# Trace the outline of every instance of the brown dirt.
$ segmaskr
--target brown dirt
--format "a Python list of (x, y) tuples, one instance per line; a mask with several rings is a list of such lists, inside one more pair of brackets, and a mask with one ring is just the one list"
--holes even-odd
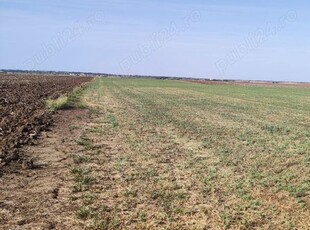
[(14, 75), (0, 74), (0, 175), (10, 168), (5, 166), (9, 163), (18, 161), (19, 165), (23, 164), (24, 167), (31, 167), (31, 162), (24, 162), (24, 157), (20, 151), (20, 146), (27, 144), (35, 145), (41, 131), (46, 131), (52, 122), (52, 118), (51, 113), (46, 110), (45, 105), (45, 100), (50, 98), (54, 99), (73, 90), (74, 88), (83, 84), (91, 79), (91, 78), (84, 77), (49, 76)]
[(29, 157), (34, 157), (34, 169), (25, 169), (21, 170), (16, 168), (9, 173), (4, 174), (0, 179), (0, 229), (62, 229), (72, 229), (72, 225), (76, 229), (83, 229), (77, 220), (75, 212), (76, 208), (70, 197), (72, 184), (72, 178), (69, 174), (69, 171), (72, 166), (72, 159), (71, 154), (77, 152), (78, 145), (73, 141), (80, 136), (80, 129), (72, 129), (71, 127), (84, 125), (81, 121), (90, 122), (90, 115), (86, 110), (73, 109), (75, 110), (62, 111), (54, 116), (55, 123), (51, 128), (52, 132), (43, 133), (44, 138), (39, 139), (39, 146), (24, 146), (25, 155)]

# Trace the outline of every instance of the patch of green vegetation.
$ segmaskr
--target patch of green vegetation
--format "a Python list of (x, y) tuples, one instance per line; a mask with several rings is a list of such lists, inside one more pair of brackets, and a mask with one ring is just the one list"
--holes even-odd
[(187, 194), (184, 192), (176, 192), (175, 195), (175, 199), (179, 200), (183, 200), (187, 198)]
[(114, 128), (118, 126), (118, 123), (114, 115), (110, 113), (108, 116), (108, 118), (107, 118), (112, 127)]
[(120, 222), (119, 218), (115, 217), (116, 216), (112, 217), (108, 215), (104, 216), (105, 217), (95, 219), (93, 227), (96, 230), (104, 230), (115, 229), (119, 228)]
[(283, 187), (283, 189), (284, 189), (292, 194), (293, 197), (297, 198), (301, 198), (305, 197), (310, 190), (310, 183), (309, 181), (305, 181), (298, 185), (291, 185), (289, 184)]
[(81, 198), (82, 200), (85, 205), (89, 205), (93, 203), (95, 201), (96, 197), (94, 194), (90, 193), (85, 193), (83, 194), (82, 194)]
[(126, 166), (128, 162), (128, 158), (126, 157), (124, 158), (122, 158), (118, 159), (115, 165), (115, 169), (120, 170), (121, 170)]
[(82, 168), (74, 167), (75, 168), (71, 169), (71, 173), (74, 175), (74, 179), (76, 183), (73, 187), (73, 192), (81, 192), (87, 190), (89, 185), (93, 183), (95, 179), (90, 175), (90, 170)]
[(92, 213), (91, 208), (88, 206), (83, 206), (77, 211), (77, 215), (80, 219), (84, 219), (84, 220), (90, 217)]
[(139, 211), (138, 217), (140, 221), (145, 222), (147, 221), (147, 213), (145, 211), (141, 211), (140, 213)]

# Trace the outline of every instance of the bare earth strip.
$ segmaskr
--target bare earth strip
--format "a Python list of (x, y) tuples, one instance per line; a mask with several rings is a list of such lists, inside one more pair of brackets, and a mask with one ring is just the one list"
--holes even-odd
[(80, 130), (70, 129), (76, 125), (80, 126), (82, 121), (87, 122), (89, 118), (87, 111), (77, 110), (71, 110), (69, 111), (63, 111), (59, 114), (55, 116), (55, 122), (51, 132), (43, 133), (44, 138), (39, 146), (29, 146), (24, 149), (25, 154), (34, 159), (36, 169), (30, 170), (18, 170), (10, 174), (5, 174), (0, 179), (1, 183), (0, 192), (0, 222), (1, 229), (72, 229), (72, 225), (78, 227), (76, 220), (76, 207), (70, 200), (72, 183), (72, 178), (68, 172), (72, 164), (72, 152), (78, 151), (78, 147), (74, 141), (74, 139), (79, 137)]

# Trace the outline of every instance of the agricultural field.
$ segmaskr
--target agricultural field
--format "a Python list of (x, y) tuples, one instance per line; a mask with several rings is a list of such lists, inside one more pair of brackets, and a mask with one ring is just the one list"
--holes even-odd
[[(52, 118), (46, 109), (46, 99), (54, 99), (71, 91), (76, 87), (91, 80), (91, 78), (80, 77), (48, 76), (14, 75), (1, 74), (0, 78), (0, 160), (1, 166), (20, 159), (19, 149), (22, 145), (30, 143), (34, 144), (41, 131), (45, 131), (52, 122)], [(2, 170), (0, 166), (0, 174)]]
[[(0, 188), (0, 223), (3, 227), (18, 226), (22, 229), (166, 229), (310, 229), (310, 85), (287, 85), (275, 87), (271, 85), (208, 84), (171, 80), (112, 78), (95, 78), (79, 94), (79, 108), (59, 112), (49, 137), (42, 141), (45, 145), (30, 147), (27, 151), (37, 154), (37, 162), (50, 164), (36, 174), (25, 172), (15, 176), (19, 182), (14, 184), (12, 177), (5, 175), (1, 178), (7, 189)], [(25, 213), (15, 209), (18, 204), (30, 212)], [(26, 189), (21, 176), (28, 176)], [(27, 196), (34, 197), (31, 201)]]

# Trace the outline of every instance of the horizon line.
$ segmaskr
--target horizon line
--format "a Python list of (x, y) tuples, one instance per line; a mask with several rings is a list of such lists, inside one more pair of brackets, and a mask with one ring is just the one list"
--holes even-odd
[(3, 72), (11, 72), (15, 73), (22, 72), (27, 73), (35, 72), (33, 73), (39, 72), (44, 73), (53, 72), (57, 73), (78, 74), (84, 74), (99, 75), (123, 77), (136, 77), (143, 78), (141, 77), (154, 78), (159, 78), (172, 79), (179, 80), (177, 79), (195, 80), (216, 81), (221, 81), (242, 82), (257, 82), (264, 83), (262, 82), (275, 83), (291, 83), (306, 84), (310, 83), (310, 81), (288, 81), (282, 80), (284, 81), (274, 80), (261, 80), (239, 79), (220, 78), (206, 77), (199, 77), (179, 76), (157, 75), (151, 75), (131, 74), (127, 74), (105, 73), (101, 72), (81, 71), (74, 71), (52, 70), (33, 70), (11, 69), (0, 69), (0, 73)]

